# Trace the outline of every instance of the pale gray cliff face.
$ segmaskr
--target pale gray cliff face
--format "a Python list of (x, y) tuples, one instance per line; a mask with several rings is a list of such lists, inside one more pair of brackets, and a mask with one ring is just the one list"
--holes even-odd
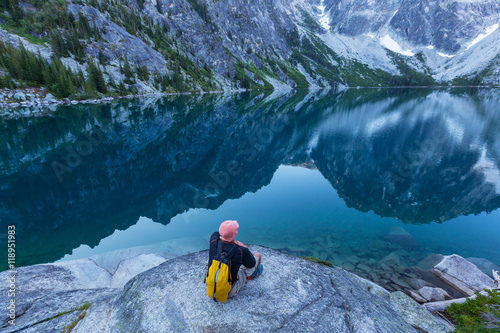
[[(227, 48), (235, 57), (261, 64), (259, 57), (264, 57), (269, 52), (275, 52), (278, 56), (286, 57), (290, 49), (282, 33), (295, 28), (294, 9), (288, 1), (271, 1), (267, 0), (249, 1), (235, 1), (231, 0), (213, 1), (207, 1), (208, 23), (199, 16), (186, 1), (178, 0), (160, 0), (162, 8), (166, 12), (160, 14), (156, 9), (156, 1), (148, 0), (146, 4), (145, 14), (157, 20), (164, 20), (168, 23), (172, 35), (176, 35), (178, 30), (183, 33), (176, 39), (181, 43), (185, 43), (187, 48), (193, 51), (189, 56), (210, 63), (219, 73), (223, 74), (226, 67), (221, 64), (231, 62), (231, 55), (223, 49)], [(253, 51), (250, 55), (247, 51), (248, 47)]]
[(139, 38), (130, 34), (122, 27), (108, 19), (103, 13), (92, 7), (73, 4), (68, 4), (68, 8), (76, 17), (81, 11), (91, 23), (95, 23), (101, 32), (105, 42), (95, 42), (86, 48), (86, 54), (91, 57), (97, 59), (98, 57), (99, 49), (104, 47), (106, 59), (115, 60), (125, 55), (132, 63), (143, 66), (147, 66), (149, 71), (153, 72), (156, 70), (162, 72), (166, 70), (166, 63), (162, 55), (156, 51), (149, 45)]
[(339, 33), (351, 36), (358, 36), (367, 33), (376, 32), (389, 22), (394, 15), (395, 11), (399, 8), (399, 0), (380, 1), (364, 0), (324, 0), (325, 12), (329, 13), (331, 26)]

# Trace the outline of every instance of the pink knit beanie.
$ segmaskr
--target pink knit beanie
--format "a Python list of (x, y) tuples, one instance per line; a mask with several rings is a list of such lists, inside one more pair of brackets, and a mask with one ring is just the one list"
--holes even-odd
[(239, 226), (238, 222), (235, 220), (227, 220), (222, 223), (219, 228), (219, 233), (221, 237), (224, 241), (229, 241), (229, 242), (234, 240), (238, 232)]

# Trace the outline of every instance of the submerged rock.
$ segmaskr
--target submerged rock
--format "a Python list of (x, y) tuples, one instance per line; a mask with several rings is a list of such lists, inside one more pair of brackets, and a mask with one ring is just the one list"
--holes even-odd
[(492, 270), (499, 271), (500, 271), (500, 267), (499, 266), (484, 258), (468, 257), (467, 260), (475, 265), (484, 273), (489, 277), (493, 277), (492, 272)]
[(389, 267), (393, 268), (402, 266), (401, 259), (401, 258), (397, 250), (389, 254), (380, 260), (378, 264), (381, 267), (386, 271), (388, 271)]
[(408, 282), (411, 287), (416, 290), (418, 290), (423, 287), (426, 286), (432, 287), (433, 285), (427, 281), (424, 280), (419, 278), (415, 278), (417, 279), (410, 279)]
[(394, 226), (396, 227), (392, 227), (390, 231), (385, 237), (386, 240), (392, 243), (400, 245), (404, 247), (411, 248), (417, 248), (418, 244), (410, 233), (409, 233), (403, 228), (399, 226)]
[(369, 246), (374, 249), (377, 250), (386, 250), (387, 246), (387, 245), (386, 241), (378, 239), (374, 239), (369, 242)]
[(360, 262), (360, 258), (358, 256), (354, 255), (351, 255), (347, 257), (346, 260), (351, 263), (351, 264), (356, 265)]
[(416, 266), (417, 267), (423, 270), (432, 270), (436, 264), (437, 265), (440, 261), (441, 262), (444, 257), (443, 255), (439, 254), (431, 253), (425, 258), (419, 262)]

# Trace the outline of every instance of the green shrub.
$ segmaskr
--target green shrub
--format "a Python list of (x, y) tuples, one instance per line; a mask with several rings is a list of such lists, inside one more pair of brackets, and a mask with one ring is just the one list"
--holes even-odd
[(476, 292), (476, 299), (467, 299), (466, 302), (460, 304), (454, 303), (447, 307), (446, 312), (455, 320), (456, 333), (489, 332), (500, 332), (500, 292), (497, 290), (486, 290), (489, 295), (485, 296)]

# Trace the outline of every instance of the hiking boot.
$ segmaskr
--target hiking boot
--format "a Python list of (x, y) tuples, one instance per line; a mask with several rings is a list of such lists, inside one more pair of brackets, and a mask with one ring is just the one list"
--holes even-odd
[(253, 274), (249, 277), (248, 278), (249, 280), (253, 280), (254, 279), (262, 273), (263, 269), (263, 265), (261, 264), (260, 264), (257, 270), (255, 270)]

